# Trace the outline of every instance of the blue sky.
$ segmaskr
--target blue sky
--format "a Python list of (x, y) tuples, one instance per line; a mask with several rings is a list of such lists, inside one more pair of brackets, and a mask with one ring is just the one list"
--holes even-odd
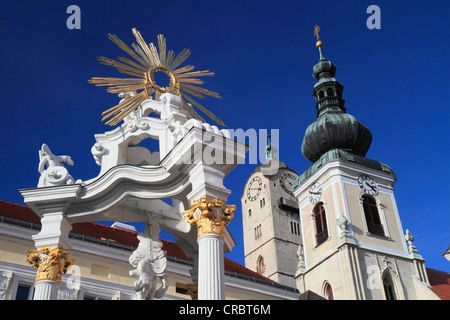
[[(97, 63), (96, 56), (116, 57), (125, 55), (106, 36), (110, 32), (129, 44), (134, 41), (131, 29), (135, 26), (148, 42), (155, 42), (158, 34), (165, 34), (168, 47), (178, 53), (185, 47), (193, 51), (187, 62), (200, 70), (210, 69), (216, 73), (214, 77), (205, 79), (204, 87), (220, 93), (222, 99), (207, 98), (205, 105), (222, 119), (231, 128), (280, 129), (279, 158), (299, 174), (311, 165), (301, 154), (302, 139), (307, 126), (315, 120), (316, 113), (312, 90), (316, 80), (310, 75), (318, 57), (313, 30), (316, 24), (321, 26), (320, 38), (324, 43), (323, 54), (337, 66), (336, 79), (343, 84), (347, 111), (368, 127), (374, 136), (367, 157), (386, 163), (393, 168), (397, 176), (395, 192), (403, 227), (415, 235), (414, 243), (426, 260), (426, 267), (450, 271), (450, 263), (441, 256), (450, 243), (448, 204), (449, 196), (449, 126), (448, 67), (450, 29), (448, 25), (450, 6), (446, 1), (198, 1), (76, 1), (2, 1), (0, 5), (1, 118), (0, 137), (0, 199), (23, 205), (23, 199), (17, 189), (37, 186), (38, 149), (46, 142), (54, 153), (71, 155), (76, 165), (68, 168), (73, 178), (86, 180), (98, 175), (99, 169), (89, 151), (95, 142), (94, 135), (111, 129), (100, 121), (100, 112), (118, 103), (118, 97), (86, 82), (93, 76), (120, 76), (113, 68)], [(246, 180), (257, 164), (239, 165), (225, 180), (225, 185), (233, 191), (228, 203), (239, 206), (229, 227), (238, 245), (228, 257), (244, 265), (240, 199)], [(73, 3), (81, 8), (81, 30), (70, 30), (66, 27), (67, 7)], [(377, 4), (381, 10), (381, 30), (369, 30), (366, 26), (367, 6)]]

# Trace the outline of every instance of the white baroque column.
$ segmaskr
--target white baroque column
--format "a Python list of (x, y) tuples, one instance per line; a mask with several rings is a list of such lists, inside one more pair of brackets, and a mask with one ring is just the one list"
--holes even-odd
[(57, 282), (50, 280), (42, 280), (35, 283), (33, 300), (57, 300), (58, 293), (59, 289), (59, 285)]
[(35, 288), (33, 300), (57, 300), (58, 292), (61, 282), (62, 274), (66, 272), (68, 268), (73, 264), (74, 260), (68, 257), (68, 251), (59, 246), (52, 248), (44, 244), (39, 250), (28, 250), (27, 252), (28, 262), (37, 269)]
[(191, 209), (185, 211), (184, 214), (186, 219), (191, 225), (196, 224), (198, 228), (197, 239), (199, 247), (198, 284), (198, 300), (221, 300), (225, 299), (224, 260), (224, 252), (223, 248), (224, 240), (224, 229), (226, 224), (230, 222), (233, 217), (236, 207), (233, 205), (224, 205), (221, 199), (217, 198), (211, 200), (204, 196), (198, 200), (194, 200)]
[(224, 277), (224, 253), (223, 246), (224, 240), (221, 236), (214, 234), (205, 234), (197, 239), (199, 247), (199, 259), (198, 298), (200, 300), (225, 300)]
[(41, 220), (41, 231), (32, 237), (35, 242), (36, 250), (27, 250), (27, 260), (32, 266), (37, 268), (35, 284), (34, 296), (33, 300), (57, 300), (58, 295), (58, 291), (60, 287), (62, 274), (66, 272), (69, 267), (74, 263), (74, 260), (68, 257), (68, 250), (65, 248), (72, 248), (68, 236), (69, 232), (72, 228), (70, 223), (61, 211), (58, 211), (50, 213), (44, 214)]

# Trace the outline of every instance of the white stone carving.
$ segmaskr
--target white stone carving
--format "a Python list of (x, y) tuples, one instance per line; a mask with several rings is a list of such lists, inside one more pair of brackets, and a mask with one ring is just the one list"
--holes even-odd
[(0, 300), (6, 300), (7, 295), (10, 288), (11, 281), (13, 276), (13, 273), (11, 272), (1, 272), (0, 275)]
[[(135, 269), (130, 271), (130, 275), (139, 278), (134, 284), (134, 290), (136, 291), (135, 300), (152, 300), (154, 297), (158, 299), (163, 297), (168, 288), (168, 281), (166, 273), (167, 261), (165, 254), (167, 253), (162, 250), (162, 242), (158, 239), (159, 227), (157, 224), (149, 224), (144, 231), (138, 234), (139, 243), (138, 247), (129, 258), (129, 262)], [(156, 289), (158, 277), (160, 279), (161, 285), (159, 289)]]
[(406, 231), (406, 232), (404, 237), (406, 242), (408, 243), (408, 251), (410, 255), (411, 256), (417, 258), (422, 258), (418, 250), (413, 244), (414, 238), (413, 236), (407, 228)]
[(38, 168), (38, 172), (41, 173), (38, 184), (38, 187), (57, 186), (68, 184), (74, 184), (75, 182), (71, 175), (70, 176), (65, 166), (64, 168), (63, 162), (65, 162), (69, 165), (73, 166), (74, 164), (70, 156), (63, 155), (61, 156), (54, 156), (49, 147), (44, 143), (41, 148), (39, 152), (39, 156), (40, 160)]
[[(145, 100), (139, 108), (129, 114), (124, 120), (121, 126), (111, 131), (95, 135), (96, 142), (92, 148), (91, 152), (96, 162), (101, 168), (101, 175), (112, 167), (122, 164), (157, 165), (173, 148), (193, 127), (200, 128), (206, 132), (217, 135), (223, 138), (230, 138), (230, 132), (225, 129), (221, 130), (216, 126), (205, 123), (195, 119), (189, 119), (189, 114), (182, 108), (181, 97), (167, 93), (162, 94), (159, 101), (151, 99)], [(141, 141), (148, 138), (159, 140), (159, 151), (152, 152), (142, 147), (136, 147)], [(132, 91), (118, 95), (122, 98), (121, 102), (133, 95)], [(133, 163), (138, 158), (145, 159), (145, 162)], [(148, 117), (152, 113), (156, 113), (159, 117)], [(134, 154), (139, 148), (139, 155), (137, 158)]]
[(97, 165), (101, 166), (102, 162), (102, 157), (105, 151), (105, 150), (102, 145), (98, 144), (100, 143), (95, 143), (93, 147), (91, 148), (91, 152), (95, 160)]
[(78, 290), (66, 288), (60, 288), (57, 295), (57, 299), (60, 300), (78, 300), (79, 288)]
[[(192, 275), (194, 283), (199, 282), (199, 297), (209, 297), (208, 283), (218, 277), (222, 279), (214, 289), (218, 294), (215, 298), (224, 298), (223, 287), (223, 252), (230, 252), (235, 243), (229, 231), (225, 229), (225, 238), (214, 242), (214, 251), (206, 250), (210, 244), (197, 242), (197, 233), (186, 220), (183, 214), (184, 207), (203, 196), (211, 198), (220, 197), (225, 203), (231, 192), (224, 185), (223, 179), (237, 164), (243, 161), (248, 148), (245, 144), (232, 140), (229, 132), (191, 118), (184, 108), (180, 96), (167, 93), (161, 95), (159, 100), (147, 99), (118, 126), (110, 131), (95, 135), (95, 143), (91, 150), (94, 160), (101, 168), (98, 175), (81, 183), (75, 182), (64, 167), (63, 162), (73, 166), (73, 160), (67, 156), (54, 156), (46, 145), (41, 149), (39, 169), (41, 176), (38, 188), (28, 188), (20, 190), (26, 204), (41, 218), (42, 226), (41, 232), (33, 237), (36, 247), (46, 244), (70, 249), (71, 245), (68, 235), (72, 223), (95, 221), (149, 222), (152, 215), (151, 227), (138, 236), (140, 243), (129, 259), (134, 268), (129, 274), (137, 278), (135, 283), (136, 299), (150, 299), (162, 297), (167, 290), (166, 259), (161, 243), (158, 239), (159, 225), (172, 234), (184, 252), (194, 260)], [(37, 286), (44, 293), (36, 295), (39, 299), (53, 299), (57, 297), (52, 287), (43, 282)], [(206, 276), (209, 272), (198, 270), (206, 267), (219, 267), (215, 277)], [(158, 141), (158, 146), (146, 148), (141, 142), (146, 139), (152, 139)], [(125, 100), (134, 94), (127, 91), (119, 96)], [(63, 292), (61, 298), (71, 298), (70, 294)], [(215, 255), (215, 263), (209, 258), (212, 251)], [(171, 199), (173, 205), (168, 205), (163, 199)], [(159, 278), (162, 285), (157, 284)]]
[(306, 263), (305, 265), (304, 250), (303, 245), (300, 244), (298, 247), (297, 253), (296, 253), (298, 258), (297, 271), (296, 273), (300, 273), (305, 271)]

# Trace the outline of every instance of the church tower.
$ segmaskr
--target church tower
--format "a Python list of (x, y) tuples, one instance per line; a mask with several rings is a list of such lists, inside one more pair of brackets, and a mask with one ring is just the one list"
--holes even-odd
[(292, 287), (296, 286), (294, 277), (296, 270), (297, 252), (301, 239), (300, 233), (298, 205), (296, 199), (291, 191), (292, 184), (298, 175), (275, 157), (276, 151), (270, 140), (270, 135), (265, 150), (266, 162), (258, 166), (247, 180), (241, 200), (242, 209), (245, 261), (246, 267), (279, 283)]
[(372, 139), (372, 135), (368, 128), (345, 111), (343, 95), (343, 85), (335, 79), (336, 66), (322, 55), (322, 41), (317, 41), (320, 59), (313, 69), (313, 75), (317, 80), (312, 93), (316, 101), (317, 119), (307, 127), (303, 140), (302, 151), (304, 157), (314, 163), (295, 180), (292, 189), (299, 205), (299, 214), (302, 240), (296, 274), (297, 287), (302, 292), (310, 290), (330, 299), (418, 299), (428, 294), (428, 281), (423, 259), (413, 245), (411, 236), (408, 230), (404, 233), (396, 203), (393, 189), (396, 178), (393, 170), (388, 166), (378, 161), (366, 158)]

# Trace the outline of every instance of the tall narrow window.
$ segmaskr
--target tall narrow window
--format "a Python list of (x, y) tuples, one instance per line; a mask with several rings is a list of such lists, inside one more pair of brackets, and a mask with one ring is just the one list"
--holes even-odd
[(262, 235), (261, 225), (259, 225), (254, 229), (255, 233), (255, 240), (260, 238)]
[(324, 242), (328, 237), (327, 225), (326, 220), (325, 210), (322, 202), (319, 202), (314, 208), (313, 213), (316, 229), (316, 237), (317, 245), (318, 245)]
[(363, 207), (368, 230), (372, 234), (384, 236), (384, 230), (380, 218), (377, 206), (376, 201), (372, 196), (366, 195), (362, 195)]
[(334, 300), (333, 295), (333, 293), (331, 285), (327, 282), (325, 285), (324, 290), (324, 295), (326, 299), (330, 300)]
[(383, 277), (383, 286), (385, 294), (387, 300), (396, 300), (395, 292), (393, 283), (391, 278), (389, 274), (385, 274)]
[(262, 256), (259, 256), (257, 260), (257, 273), (259, 274), (263, 274), (265, 270), (264, 259)]

